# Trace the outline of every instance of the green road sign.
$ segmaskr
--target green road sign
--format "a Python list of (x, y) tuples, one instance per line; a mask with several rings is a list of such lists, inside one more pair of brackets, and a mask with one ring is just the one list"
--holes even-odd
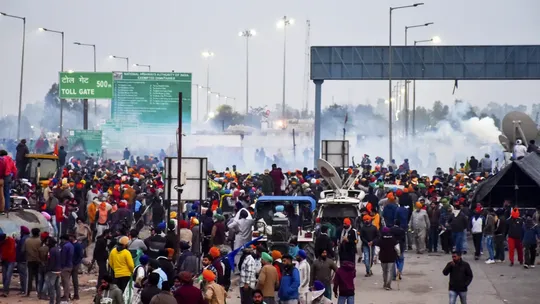
[(112, 99), (113, 95), (113, 74), (110, 72), (60, 72), (59, 87), (59, 97), (62, 99)]
[(72, 153), (76, 153), (78, 152), (89, 156), (92, 154), (96, 157), (102, 154), (102, 130), (72, 130), (69, 132), (68, 143), (68, 152)]
[(147, 125), (150, 128), (155, 128), (166, 125), (178, 125), (178, 93), (182, 91), (183, 95), (182, 106), (183, 133), (190, 133), (191, 117), (191, 89), (192, 73), (181, 73), (127, 72), (113, 72), (114, 76), (114, 96), (112, 100), (111, 113), (111, 118), (116, 121), (131, 121), (136, 122), (141, 126)]

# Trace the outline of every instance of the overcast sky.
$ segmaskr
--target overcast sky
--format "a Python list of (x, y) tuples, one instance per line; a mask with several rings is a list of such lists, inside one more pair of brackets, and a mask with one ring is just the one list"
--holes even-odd
[[(236, 98), (235, 105), (241, 111), (245, 107), (245, 40), (237, 35), (240, 30), (257, 29), (257, 36), (250, 39), (250, 101), (252, 105), (269, 105), (272, 110), (282, 97), (283, 31), (276, 28), (276, 21), (284, 15), (294, 18), (296, 23), (287, 30), (287, 104), (298, 108), (302, 107), (306, 29), (305, 20), (311, 20), (311, 45), (388, 45), (388, 6), (410, 5), (414, 1), (400, 0), (276, 0), (272, 1), (210, 0), (201, 1), (169, 0), (154, 1), (142, 0), (106, 1), (0, 0), (0, 12), (27, 17), (25, 69), (23, 103), (32, 103), (41, 101), (51, 84), (56, 81), (60, 67), (61, 35), (37, 31), (42, 27), (65, 32), (65, 70), (89, 71), (93, 69), (92, 49), (73, 45), (74, 40), (97, 45), (97, 71), (125, 70), (125, 61), (109, 59), (107, 55), (128, 56), (131, 63), (150, 64), (153, 71), (193, 72), (193, 82), (204, 85), (206, 81), (206, 62), (201, 56), (201, 51), (210, 50), (215, 53), (210, 69), (210, 85), (213, 91)], [(393, 21), (394, 31), (393, 44), (404, 44), (404, 26), (434, 21), (433, 26), (409, 30), (409, 41), (427, 39), (437, 34), (446, 45), (499, 44), (540, 44), (540, 0), (504, 0), (424, 0), (425, 6), (395, 12)], [(537, 81), (460, 82), (458, 91), (452, 96), (453, 82), (432, 82), (417, 83), (417, 102), (421, 105), (430, 106), (435, 99), (450, 102), (455, 98), (461, 98), (481, 107), (491, 101), (530, 104), (540, 101)], [(2, 115), (16, 113), (19, 90), (21, 39), (21, 21), (0, 17), (0, 99)], [(358, 103), (374, 102), (378, 98), (387, 98), (387, 82), (325, 82), (323, 89), (323, 106), (331, 104), (333, 96), (336, 103), (347, 103), (350, 99)], [(310, 109), (313, 109), (313, 84), (310, 89)], [(201, 97), (201, 112), (204, 104)], [(214, 98), (213, 107), (218, 104)], [(145, 69), (129, 67), (133, 70)]]

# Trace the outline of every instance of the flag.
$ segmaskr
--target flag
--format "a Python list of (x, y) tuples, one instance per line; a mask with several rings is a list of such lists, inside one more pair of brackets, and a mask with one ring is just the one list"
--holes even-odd
[(469, 158), (467, 158), (466, 161), (464, 168), (465, 172), (469, 172), (470, 171)]
[(456, 78), (454, 85), (453, 91), (452, 93), (454, 96), (455, 91), (458, 87), (458, 81)]
[(234, 271), (235, 267), (234, 260), (234, 258), (238, 253), (239, 252), (245, 248), (250, 246), (256, 243), (261, 239), (264, 237), (262, 236), (259, 237), (245, 244), (240, 247), (235, 249), (232, 251), (227, 255), (229, 262), (230, 268), (231, 266), (231, 271)]
[(213, 191), (216, 191), (220, 189), (221, 187), (221, 185), (213, 180), (211, 179), (208, 180), (208, 184), (209, 188)]
[(348, 113), (346, 113), (345, 117), (344, 124), (347, 124), (348, 120)]

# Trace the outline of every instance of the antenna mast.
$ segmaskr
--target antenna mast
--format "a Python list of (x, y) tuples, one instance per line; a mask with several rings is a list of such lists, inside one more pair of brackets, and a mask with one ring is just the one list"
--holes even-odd
[(308, 111), (309, 97), (310, 72), (310, 20), (306, 20), (306, 30), (305, 51), (305, 55), (304, 78), (304, 84), (303, 88), (304, 98), (304, 106), (303, 104), (304, 109), (303, 109), (307, 116)]

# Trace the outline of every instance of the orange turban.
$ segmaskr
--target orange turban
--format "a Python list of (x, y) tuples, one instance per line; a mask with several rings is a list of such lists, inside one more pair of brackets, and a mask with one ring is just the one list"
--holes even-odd
[(202, 273), (202, 275), (205, 281), (210, 282), (215, 280), (216, 276), (211, 270), (205, 269)]
[(282, 257), (282, 256), (281, 252), (277, 250), (273, 250), (271, 253), (271, 255), (273, 259), (274, 260), (281, 259)]
[(174, 253), (174, 249), (172, 248), (166, 248), (168, 254), (168, 258), (171, 259), (173, 258)]
[(514, 208), (511, 213), (511, 217), (514, 218), (518, 218), (520, 215), (520, 213), (518, 209), (516, 208)]
[(417, 209), (421, 209), (423, 207), (422, 203), (418, 202), (417, 201), (415, 205)]
[(368, 215), (364, 215), (362, 219), (364, 220), (362, 221), (371, 221), (372, 219), (372, 217)]
[(349, 218), (345, 218), (343, 222), (344, 225), (346, 225), (350, 226), (351, 224), (351, 220)]
[(404, 188), (403, 191), (404, 193), (408, 193), (409, 192), (408, 188)]
[(387, 194), (387, 198), (391, 201), (395, 201), (395, 197), (393, 193), (391, 192)]
[(366, 210), (367, 208), (368, 212), (372, 212), (372, 208), (373, 208), (371, 203), (368, 202), (367, 206), (366, 204)]
[(214, 259), (220, 256), (220, 250), (216, 247), (211, 247), (209, 251), (209, 253)]

